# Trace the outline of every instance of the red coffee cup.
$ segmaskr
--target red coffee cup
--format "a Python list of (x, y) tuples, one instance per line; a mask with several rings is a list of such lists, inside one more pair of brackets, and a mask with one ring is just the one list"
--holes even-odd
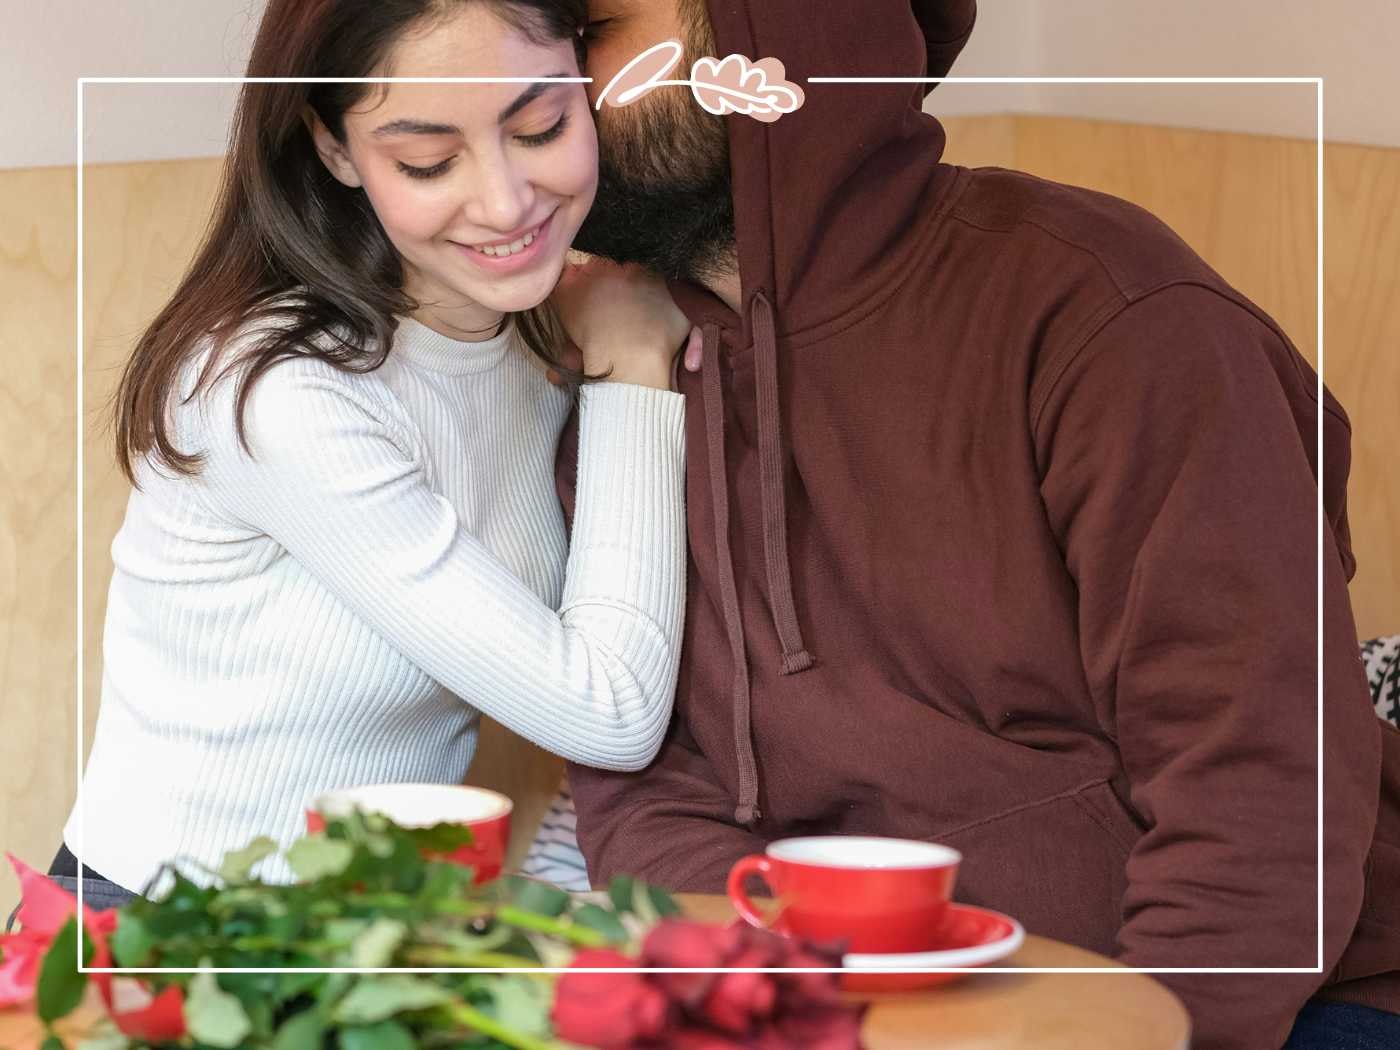
[(749, 876), (759, 876), (774, 890), (782, 909), (773, 927), (818, 942), (846, 940), (849, 952), (887, 954), (927, 950), (944, 917), (962, 856), (950, 847), (915, 840), (858, 836), (820, 836), (773, 841), (763, 853), (742, 857), (729, 872), (728, 894), (739, 915), (752, 926), (765, 927), (769, 925), (747, 896), (743, 885)]
[(472, 830), (473, 842), (440, 858), (475, 868), (475, 884), (487, 883), (500, 875), (509, 838), (513, 801), (505, 795), (480, 787), (424, 784), (384, 784), (355, 787), (326, 793), (315, 799), (306, 813), (307, 827), (313, 833), (323, 831), (327, 820), (345, 816), (355, 809), (381, 814), (403, 827), (429, 827), (443, 823), (466, 825)]

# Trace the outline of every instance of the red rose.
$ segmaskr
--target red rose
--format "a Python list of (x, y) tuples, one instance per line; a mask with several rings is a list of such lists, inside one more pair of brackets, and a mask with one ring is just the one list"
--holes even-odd
[(721, 926), (683, 919), (668, 918), (655, 926), (648, 934), (642, 948), (641, 957), (643, 965), (653, 967), (717, 967), (726, 965), (727, 959), (742, 948), (742, 928)]
[[(642, 947), (640, 964), (647, 967), (676, 968), (708, 968), (725, 966), (729, 957), (740, 948), (740, 935), (737, 930), (688, 920), (669, 918), (657, 924), (649, 933)], [(652, 975), (653, 981), (670, 997), (687, 1007), (698, 1007), (706, 998), (719, 975), (710, 973), (661, 973)]]
[[(29, 867), (10, 854), (6, 854), (18, 878), (22, 898), (17, 917), (21, 930), (15, 934), (0, 936), (0, 949), (3, 953), (3, 962), (0, 966), (0, 1007), (21, 1005), (33, 999), (42, 961), (53, 940), (78, 910), (76, 898), (47, 877)], [(112, 965), (106, 939), (116, 927), (116, 911), (95, 912), (84, 904), (82, 921), (85, 936), (95, 948), (91, 966), (106, 967)]]
[[(704, 1020), (725, 1031), (743, 1035), (772, 1013), (777, 995), (777, 988), (771, 975), (760, 973), (734, 973), (722, 974), (711, 988), (700, 1012)], [(733, 958), (729, 964), (737, 969), (760, 967), (771, 965), (769, 954), (761, 949), (750, 949)]]
[[(19, 934), (0, 937), (0, 948), (4, 953), (4, 961), (0, 968), (0, 1007), (25, 1003), (33, 997), (41, 962), (52, 941), (68, 919), (77, 913), (77, 899), (50, 879), (7, 854), (19, 878), (23, 902), (17, 917), (22, 927)], [(153, 998), (145, 982), (129, 979), (114, 991), (112, 973), (96, 973), (91, 975), (115, 1024), (125, 1035), (154, 1042), (177, 1040), (185, 1034), (182, 988), (172, 984)], [(83, 923), (85, 934), (93, 942), (92, 968), (109, 968), (113, 963), (108, 942), (119, 921), (116, 909), (96, 912), (84, 905)]]
[(700, 1028), (677, 1028), (666, 1032), (664, 1038), (656, 1044), (658, 1050), (750, 1050), (751, 1044), (747, 1041), (739, 1042), (720, 1034)]
[[(551, 1016), (558, 1037), (566, 1041), (603, 1050), (625, 1050), (660, 1035), (665, 1029), (670, 1009), (666, 996), (638, 973), (600, 973), (570, 972), (562, 976), (557, 984)], [(582, 971), (586, 969), (636, 966), (636, 961), (610, 948), (580, 951), (571, 963), (571, 969)]]
[(860, 1026), (864, 1008), (841, 1004), (829, 1006), (812, 1006), (783, 1013), (762, 1029), (752, 1044), (755, 1050), (861, 1050)]
[[(788, 972), (774, 975), (780, 987), (780, 996), (784, 1001), (808, 1004), (836, 1004), (842, 1002), (840, 990), (836, 975), (825, 973), (810, 973)], [(776, 965), (798, 969), (837, 967), (841, 965), (841, 956), (824, 953), (819, 950), (794, 947), (786, 959)]]

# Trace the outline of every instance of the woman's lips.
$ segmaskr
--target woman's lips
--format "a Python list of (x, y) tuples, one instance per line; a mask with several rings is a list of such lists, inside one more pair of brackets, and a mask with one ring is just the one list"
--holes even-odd
[[(552, 221), (556, 214), (557, 210), (536, 228), (531, 243), (514, 253), (501, 255), (486, 254), (479, 249), (455, 242), (450, 242), (474, 264), (490, 273), (499, 274), (509, 273), (528, 268), (541, 258), (545, 244), (549, 237), (552, 229)], [(497, 246), (496, 250), (500, 250), (502, 246)]]

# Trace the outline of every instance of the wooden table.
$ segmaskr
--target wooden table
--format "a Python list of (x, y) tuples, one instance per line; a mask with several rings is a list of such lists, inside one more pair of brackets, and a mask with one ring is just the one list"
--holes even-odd
[[(1135, 1050), (1187, 1050), (1190, 1024), (1183, 1006), (1170, 991), (1151, 977), (1125, 970), (1114, 974), (970, 974), (957, 982), (923, 991), (860, 997), (871, 1003), (862, 1033), (867, 1050), (1084, 1050), (1131, 1047)], [(1112, 960), (1063, 943), (1028, 935), (1022, 948), (1003, 965), (1022, 967), (1114, 967)], [(0, 1047), (4, 1050), (38, 1050), (42, 1030), (31, 1016), (0, 1011)], [(708, 921), (730, 921), (734, 914), (726, 897), (682, 894), (680, 900), (688, 915)], [(97, 1014), (98, 1005), (91, 998), (61, 1031), (76, 1034)]]

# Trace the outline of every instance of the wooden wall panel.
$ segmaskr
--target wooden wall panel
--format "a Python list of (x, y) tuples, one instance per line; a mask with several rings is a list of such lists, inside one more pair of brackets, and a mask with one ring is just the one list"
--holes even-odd
[[(0, 349), (4, 354), (4, 483), (0, 496), (0, 714), (0, 845), (39, 865), (47, 862), (72, 801), (75, 760), (75, 529), (74, 176), (72, 168), (0, 172)], [(1316, 357), (1313, 146), (1307, 142), (1084, 121), (1006, 116), (950, 118), (948, 159), (956, 163), (1013, 167), (1125, 196), (1158, 213), (1237, 286), (1277, 318), (1310, 360)], [(1400, 435), (1400, 151), (1329, 145), (1326, 157), (1326, 378), (1352, 416), (1355, 434), (1351, 502), (1354, 539), (1361, 568), (1351, 590), (1362, 635), (1400, 630), (1400, 500), (1394, 468)], [(84, 601), (87, 740), (97, 705), (110, 542), (123, 514), (127, 490), (113, 463), (102, 411), (123, 354), (177, 281), (202, 231), (219, 163), (201, 160), (94, 167), (86, 171), (86, 346)], [(518, 799), (516, 858), (559, 776), (560, 760), (487, 724), (469, 781), (499, 788)], [(0, 872), (0, 909), (14, 905), (15, 887), (7, 869)]]
[[(58, 844), (60, 827), (73, 797), (75, 780), (76, 612), (75, 262), (74, 255), (75, 172), (52, 167), (0, 173), (0, 405), (0, 621), (0, 854), (7, 850), (32, 863), (46, 865)], [(18, 899), (16, 885), (8, 864), (0, 863), (0, 925)]]
[(989, 116), (959, 117), (941, 118), (947, 137), (944, 159), (949, 163), (973, 167), (988, 166), (1012, 168), (1016, 166), (1016, 141), (1017, 127), (1016, 118), (1010, 114)]
[(1349, 513), (1358, 570), (1350, 588), (1360, 636), (1400, 633), (1400, 150), (1328, 144), (1324, 154), (1324, 276), (1324, 380), (1349, 412), (1353, 428)]

